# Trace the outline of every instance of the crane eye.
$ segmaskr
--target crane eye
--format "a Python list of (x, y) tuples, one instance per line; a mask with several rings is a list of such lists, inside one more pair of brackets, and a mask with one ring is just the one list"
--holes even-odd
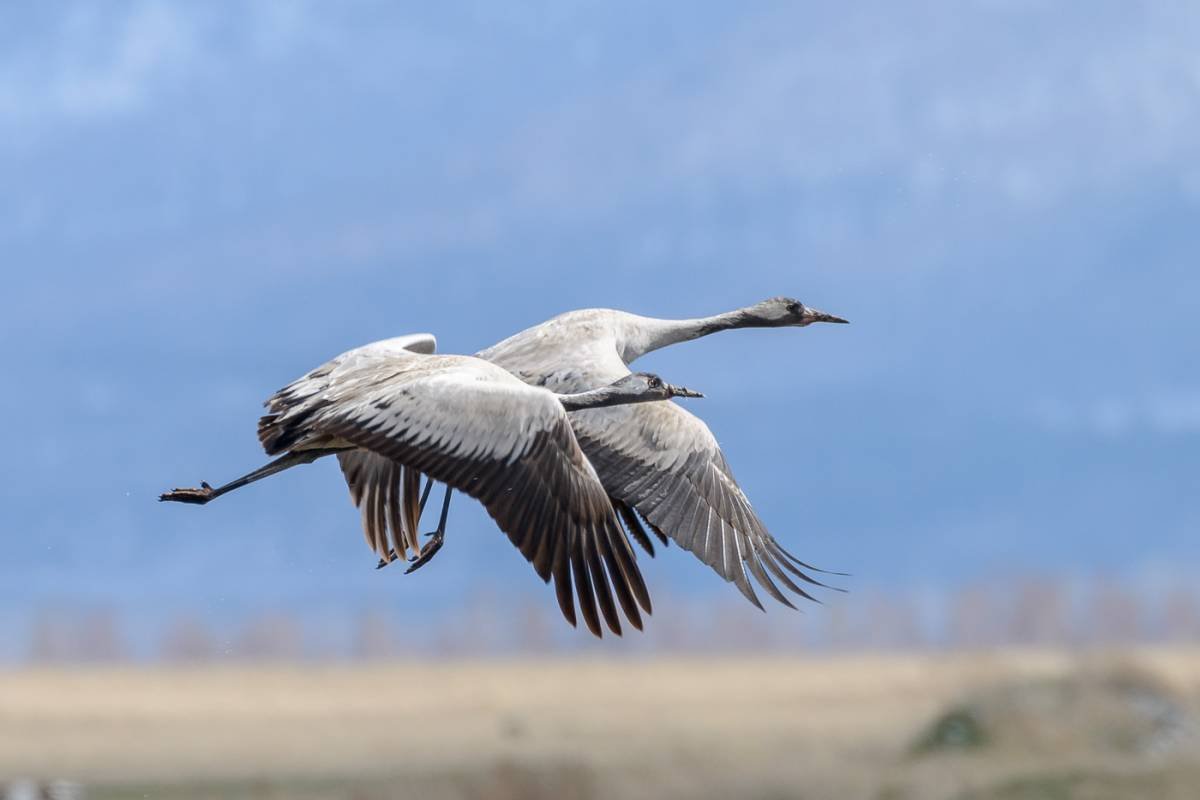
[(801, 304), (793, 301), (788, 304), (787, 309), (789, 313), (793, 314), (797, 314), (801, 312), (802, 308)]
[(649, 380), (649, 384), (650, 388), (658, 389), (662, 387), (662, 380), (657, 377), (651, 377)]

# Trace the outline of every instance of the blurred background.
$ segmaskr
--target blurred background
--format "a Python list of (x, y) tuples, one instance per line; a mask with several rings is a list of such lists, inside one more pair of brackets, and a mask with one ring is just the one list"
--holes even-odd
[[(0, 342), (10, 457), (2, 461), (4, 557), (0, 558), (0, 781), (66, 779), (93, 796), (518, 797), (698, 796), (825, 797), (1189, 797), (1200, 776), (1195, 700), (1200, 692), (1200, 324), (1200, 7), (1188, 2), (864, 2), (847, 9), (814, 3), (312, 3), (12, 3), (0, 10)], [(656, 606), (645, 633), (598, 641), (561, 623), (551, 594), (475, 503), (456, 502), (445, 549), (419, 573), (375, 569), (335, 463), (300, 468), (200, 509), (155, 503), (163, 489), (228, 480), (262, 463), (253, 426), (266, 395), (336, 353), (377, 338), (430, 330), (444, 352), (471, 353), (567, 309), (601, 306), (668, 318), (708, 315), (783, 294), (852, 320), (851, 326), (733, 332), (653, 354), (637, 365), (707, 393), (690, 407), (709, 423), (758, 512), (783, 544), (809, 563), (853, 574), (797, 614), (776, 605), (763, 614), (678, 547), (641, 560)]]

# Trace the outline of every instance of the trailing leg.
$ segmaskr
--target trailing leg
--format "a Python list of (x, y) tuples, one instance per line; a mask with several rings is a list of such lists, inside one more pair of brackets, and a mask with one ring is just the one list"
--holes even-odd
[(453, 489), (447, 486), (437, 530), (430, 534), (431, 538), (422, 548), (419, 555), (406, 570), (405, 574), (411, 573), (430, 561), (435, 554), (439, 551), (444, 541), (449, 508)]
[(337, 453), (340, 449), (308, 449), (288, 453), (262, 467), (219, 487), (214, 488), (206, 482), (201, 482), (200, 488), (177, 488), (159, 496), (158, 500), (203, 505), (222, 495), (298, 465), (311, 463), (322, 457)]

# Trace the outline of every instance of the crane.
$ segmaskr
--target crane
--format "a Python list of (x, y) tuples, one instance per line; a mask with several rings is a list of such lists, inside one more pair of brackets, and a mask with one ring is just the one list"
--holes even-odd
[(631, 548), (603, 485), (576, 441), (567, 412), (702, 395), (647, 373), (631, 373), (596, 389), (558, 393), (524, 383), (502, 368), (474, 356), (434, 355), (435, 340), (428, 334), (381, 341), (346, 352), (274, 393), (258, 426), (258, 437), (268, 455), (279, 456), (269, 464), (222, 486), (178, 489), (162, 494), (159, 500), (201, 504), (289, 468), (330, 455), (372, 454), (382, 468), (345, 472), (361, 512), (368, 544), (386, 560), (411, 548), (419, 554), (415, 492), (421, 473), (477, 499), (547, 584), (553, 580), (560, 608), (569, 623), (576, 625), (575, 598), (589, 631), (601, 637), (600, 614), (612, 633), (622, 633), (614, 597), (632, 626), (642, 629), (640, 610), (651, 613), (651, 601)]

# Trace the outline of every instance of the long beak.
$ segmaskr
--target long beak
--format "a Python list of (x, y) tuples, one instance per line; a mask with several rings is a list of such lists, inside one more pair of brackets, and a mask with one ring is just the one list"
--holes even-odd
[(808, 323), (820, 322), (848, 324), (848, 320), (814, 309), (806, 308), (804, 316)]
[(701, 398), (705, 397), (702, 393), (683, 387), (667, 384), (668, 391), (672, 397), (680, 397)]

